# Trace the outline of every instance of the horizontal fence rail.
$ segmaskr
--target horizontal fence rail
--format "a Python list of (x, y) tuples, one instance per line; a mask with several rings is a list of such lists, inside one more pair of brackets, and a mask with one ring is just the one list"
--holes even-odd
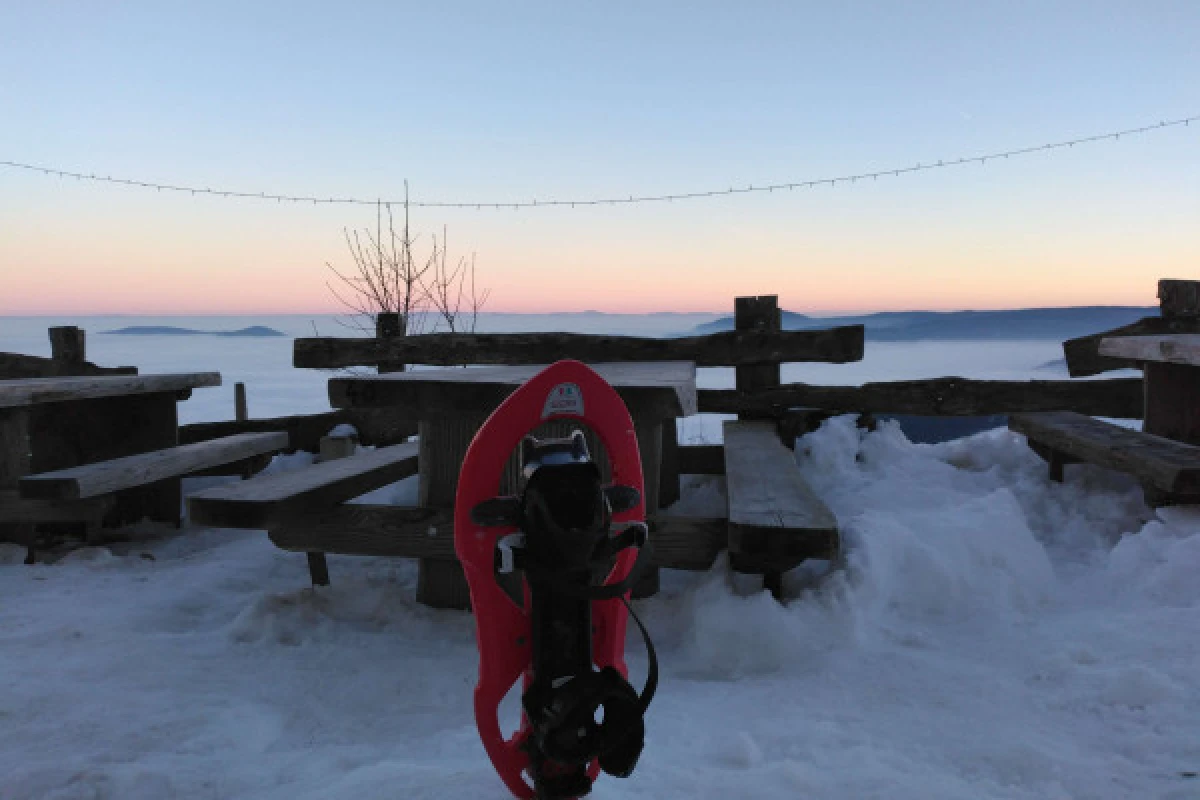
[(45, 377), (91, 376), (112, 375), (137, 375), (137, 367), (102, 367), (86, 361), (67, 362), (55, 359), (12, 353), (0, 353), (0, 379), (23, 379)]
[(704, 413), (743, 413), (775, 415), (794, 407), (815, 408), (864, 413), (877, 412), (937, 416), (970, 416), (1039, 411), (1068, 410), (1095, 416), (1122, 418), (1141, 418), (1143, 414), (1143, 381), (1139, 378), (1086, 381), (1006, 381), (939, 378), (926, 380), (868, 383), (861, 386), (821, 386), (795, 383), (749, 393), (727, 390), (702, 389), (698, 391), (699, 412)]
[(568, 357), (591, 363), (626, 361), (693, 361), (699, 366), (732, 366), (776, 362), (815, 362), (844, 363), (862, 360), (864, 349), (864, 329), (860, 324), (821, 330), (771, 332), (763, 331), (734, 331), (680, 338), (659, 338), (567, 333), (427, 334), (395, 338), (298, 338), (294, 344), (294, 366), (301, 368), (335, 368), (373, 365), (382, 362), (452, 366), (465, 364), (488, 365), (542, 364)]

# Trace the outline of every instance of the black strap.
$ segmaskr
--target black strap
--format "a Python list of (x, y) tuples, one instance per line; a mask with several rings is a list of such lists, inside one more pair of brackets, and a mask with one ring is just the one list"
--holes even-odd
[(642, 691), (639, 696), (639, 705), (642, 712), (644, 714), (656, 692), (659, 676), (659, 667), (656, 652), (645, 626), (628, 601), (622, 596), (622, 602), (637, 626), (642, 637), (647, 654), (647, 677)]
[(610, 599), (623, 596), (630, 591), (649, 563), (648, 547), (638, 547), (638, 556), (626, 577), (617, 583), (595, 586), (588, 584), (582, 585), (565, 577), (560, 571), (539, 563), (531, 558), (527, 558), (522, 566), (527, 576), (532, 580), (549, 586), (559, 593), (574, 597), (595, 600)]

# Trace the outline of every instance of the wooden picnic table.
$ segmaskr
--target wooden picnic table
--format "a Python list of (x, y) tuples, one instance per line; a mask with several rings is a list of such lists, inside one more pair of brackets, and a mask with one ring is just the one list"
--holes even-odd
[(1142, 365), (1144, 377), (1144, 431), (1193, 445), (1200, 445), (1200, 334), (1173, 334), (1169, 335), (1107, 337), (1100, 342), (1099, 351), (1102, 355), (1134, 360)]
[[(427, 509), (450, 509), (454, 504), (458, 475), (468, 446), (485, 419), (512, 392), (544, 367), (537, 365), (469, 368), (443, 368), (384, 374), (334, 378), (329, 381), (329, 400), (334, 408), (394, 408), (418, 420), (419, 446), (418, 473), (418, 505)], [(689, 361), (600, 363), (591, 366), (617, 390), (629, 409), (634, 422), (644, 473), (647, 512), (652, 515), (659, 506), (660, 476), (664, 425), (669, 425), (674, 435), (674, 419), (698, 412), (694, 362)], [(467, 607), (466, 583), (457, 561), (421, 559), (417, 599), (436, 607)], [(581, 423), (551, 422), (534, 431), (535, 435), (562, 436)], [(606, 455), (591, 431), (586, 431), (595, 459), (606, 469)], [(517, 467), (515, 452), (502, 491), (515, 491)], [(657, 579), (655, 573), (640, 591), (653, 592)]]
[[(218, 372), (174, 374), (65, 377), (0, 380), (0, 492), (14, 496), (19, 477), (53, 471), (171, 447), (178, 443), (177, 401), (188, 398), (193, 388), (219, 386), (222, 379)], [(107, 524), (122, 524), (146, 517), (179, 525), (181, 501), (178, 477), (139, 489), (124, 491), (104, 519)], [(0, 525), (0, 539), (28, 540), (30, 526)]]

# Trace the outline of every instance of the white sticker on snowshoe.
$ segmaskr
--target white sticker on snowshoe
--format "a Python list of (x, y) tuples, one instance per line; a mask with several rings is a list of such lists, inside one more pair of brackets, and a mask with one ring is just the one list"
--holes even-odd
[(565, 415), (584, 416), (584, 406), (582, 393), (578, 385), (574, 383), (568, 382), (556, 385), (547, 396), (540, 418), (544, 420), (551, 417)]

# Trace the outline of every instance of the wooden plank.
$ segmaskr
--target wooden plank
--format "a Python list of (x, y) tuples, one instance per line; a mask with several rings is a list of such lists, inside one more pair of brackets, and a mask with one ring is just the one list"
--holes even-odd
[(1163, 279), (1158, 282), (1158, 296), (1160, 303), (1160, 310), (1163, 317), (1186, 317), (1195, 318), (1200, 316), (1200, 281), (1190, 280), (1177, 280)]
[[(270, 527), (270, 539), (281, 549), (299, 552), (317, 551), (345, 555), (415, 558), (441, 562), (454, 561), (453, 510), (364, 504), (345, 504), (307, 514)], [(659, 567), (693, 570), (708, 570), (725, 545), (727, 521), (723, 518), (701, 518), (663, 515), (651, 520), (651, 563)]]
[(830, 557), (836, 552), (837, 524), (835, 517), (802, 479), (792, 452), (778, 441), (773, 423), (763, 421), (726, 421), (723, 426), (729, 515), (729, 548), (732, 555), (738, 555), (742, 570), (755, 566), (767, 571), (784, 572), (809, 557)]
[(317, 451), (322, 437), (339, 424), (352, 424), (358, 432), (360, 443), (367, 446), (385, 446), (401, 443), (418, 432), (415, 417), (403, 415), (391, 408), (369, 408), (365, 409), (342, 409), (317, 414), (267, 418), (187, 424), (179, 427), (179, 442), (185, 444), (246, 432), (285, 431), (289, 438), (289, 450)]
[(115, 498), (110, 496), (73, 501), (22, 498), (16, 490), (0, 490), (0, 524), (27, 522), (33, 523), (75, 522), (82, 521), (98, 524), (115, 503)]
[(107, 376), (40, 378), (0, 381), (0, 408), (127, 395), (186, 391), (194, 388), (218, 386), (222, 383), (220, 373), (211, 372), (130, 376)]
[(1100, 342), (1099, 352), (1103, 355), (1144, 362), (1156, 362), (1200, 366), (1200, 334), (1173, 334), (1171, 335), (1107, 337)]
[(1200, 448), (1146, 433), (1128, 429), (1072, 412), (1047, 412), (1013, 415), (1009, 421), (1009, 428), (1028, 437), (1030, 441), (1080, 460), (1129, 473), (1144, 483), (1170, 493), (1191, 495), (1200, 494)]
[[(421, 419), (456, 419), (465, 415), (490, 413), (513, 391), (540, 371), (543, 366), (518, 366), (427, 370), (370, 376), (339, 377), (329, 380), (330, 404), (336, 408), (391, 407), (399, 414)], [(634, 416), (646, 416), (660, 419), (696, 414), (695, 365), (689, 362), (666, 362), (662, 363), (602, 363), (590, 365), (615, 388)]]
[(297, 338), (294, 343), (294, 366), (304, 368), (333, 368), (374, 365), (383, 362), (453, 366), (468, 364), (510, 365), (515, 364), (545, 364), (567, 357), (587, 362), (690, 361), (702, 366), (733, 366), (766, 362), (819, 362), (842, 363), (862, 360), (864, 348), (864, 329), (860, 324), (821, 330), (789, 331), (734, 331), (694, 337), (656, 338), (570, 333), (514, 333), (492, 334), (438, 333), (411, 336), (395, 339), (367, 338)]
[(417, 470), (417, 443), (403, 443), (346, 458), (315, 464), (301, 470), (263, 475), (241, 482), (203, 490), (190, 495), (187, 500), (189, 517), (195, 524), (219, 527), (263, 529), (270, 526), (274, 520), (327, 508), (415, 474)]
[(1175, 317), (1148, 317), (1131, 324), (1091, 335), (1065, 341), (1063, 347), (1069, 373), (1073, 377), (1085, 377), (1116, 369), (1136, 368), (1137, 363), (1126, 359), (1102, 355), (1099, 351), (1100, 343), (1106, 338), (1125, 336), (1144, 336), (1200, 333), (1200, 318), (1179, 316)]
[(724, 445), (680, 445), (679, 450), (679, 470), (680, 474), (717, 475), (725, 475)]
[(286, 433), (247, 433), (201, 443), (179, 446), (147, 452), (50, 472), (28, 475), (19, 480), (20, 494), (26, 498), (62, 499), (67, 500), (94, 497), (175, 477), (221, 464), (226, 464), (266, 452), (276, 451), (286, 447)]
[(453, 509), (345, 503), (336, 507), (317, 511), (289, 519), (285, 517), (269, 527), (269, 538), (281, 549), (304, 552), (321, 552), (345, 555), (397, 557), (443, 560), (455, 560), (453, 533)]
[(137, 375), (137, 367), (100, 367), (90, 362), (72, 363), (57, 361), (53, 359), (14, 353), (0, 353), (0, 380), (25, 379), (74, 376), (111, 375)]
[(1143, 411), (1142, 381), (1136, 378), (1089, 381), (990, 381), (950, 377), (927, 380), (869, 383), (859, 386), (822, 386), (794, 383), (751, 394), (742, 394), (732, 390), (698, 390), (699, 410), (703, 413), (735, 413), (750, 411), (780, 414), (794, 407), (824, 408), (847, 412), (886, 412), (935, 416), (969, 416), (1055, 410), (1071, 410), (1092, 415), (1120, 418), (1141, 418)]

